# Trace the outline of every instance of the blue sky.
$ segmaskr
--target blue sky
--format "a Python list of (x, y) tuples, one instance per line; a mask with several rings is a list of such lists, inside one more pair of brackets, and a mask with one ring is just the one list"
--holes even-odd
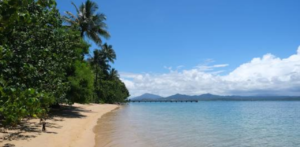
[[(136, 85), (136, 80), (132, 75), (146, 75), (159, 76), (172, 73), (167, 67), (172, 67), (173, 71), (177, 66), (181, 66), (179, 73), (183, 73), (184, 70), (190, 70), (205, 66), (226, 65), (218, 72), (217, 76), (225, 76), (236, 70), (242, 65), (246, 63), (250, 63), (256, 57), (263, 59), (263, 56), (269, 53), (283, 60), (288, 58), (292, 55), (296, 54), (297, 48), (300, 44), (300, 0), (105, 0), (99, 1), (97, 2), (100, 8), (100, 12), (106, 14), (109, 31), (112, 36), (107, 42), (112, 45), (117, 53), (117, 60), (114, 66), (124, 75), (124, 79), (129, 80), (124, 83), (132, 82)], [(70, 0), (62, 0), (58, 2), (58, 7), (62, 13), (67, 10), (73, 12), (75, 11)], [(165, 92), (147, 91), (136, 90), (134, 96), (143, 92), (151, 92), (163, 95), (168, 95)], [(72, 0), (77, 5), (81, 4), (85, 0)], [(93, 45), (92, 49), (97, 47)], [(290, 69), (294, 72), (294, 68)]]

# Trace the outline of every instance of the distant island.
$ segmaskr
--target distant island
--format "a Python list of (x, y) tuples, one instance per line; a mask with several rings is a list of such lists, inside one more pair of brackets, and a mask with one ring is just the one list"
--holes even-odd
[(137, 97), (131, 98), (130, 97), (130, 101), (176, 101), (196, 100), (199, 101), (298, 101), (300, 100), (300, 96), (240, 96), (236, 95), (226, 96), (216, 95), (208, 93), (209, 94), (195, 95), (190, 96), (192, 95), (177, 94), (166, 97), (163, 97), (158, 95), (147, 93)]

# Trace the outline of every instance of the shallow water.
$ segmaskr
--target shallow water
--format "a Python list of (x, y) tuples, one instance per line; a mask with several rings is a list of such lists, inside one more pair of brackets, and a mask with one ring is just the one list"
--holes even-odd
[(293, 147), (300, 146), (300, 102), (292, 101), (273, 101), (255, 102), (214, 101), (210, 102), (188, 103), (132, 103), (127, 105), (120, 109), (106, 115), (98, 121), (98, 125), (95, 129), (97, 136), (96, 141), (98, 147), (167, 147), (239, 147), (260, 146), (264, 147), (268, 146), (275, 147)]

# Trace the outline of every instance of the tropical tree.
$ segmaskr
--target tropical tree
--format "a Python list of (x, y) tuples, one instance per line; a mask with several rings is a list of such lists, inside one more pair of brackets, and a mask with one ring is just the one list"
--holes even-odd
[(103, 85), (102, 81), (107, 80), (109, 76), (109, 72), (111, 68), (110, 63), (114, 63), (115, 58), (116, 60), (116, 55), (114, 50), (113, 49), (112, 45), (109, 45), (106, 43), (101, 46), (102, 49), (101, 50), (97, 49), (92, 53), (94, 53), (92, 58), (88, 59), (91, 64), (94, 70), (95, 74), (95, 81), (94, 86), (95, 84), (95, 90), (98, 97), (103, 97), (103, 94), (102, 96), (100, 91), (101, 87), (103, 90)]
[(66, 78), (66, 69), (79, 57), (77, 52), (83, 52), (76, 49), (81, 45), (82, 39), (78, 30), (66, 29), (62, 24), (60, 13), (56, 8), (56, 4), (54, 0), (1, 0), (0, 5), (0, 70), (0, 114), (4, 119), (4, 124), (16, 124), (24, 117), (41, 117), (47, 112), (50, 105), (59, 102), (67, 102), (66, 96), (66, 92), (69, 87)]
[(94, 74), (90, 66), (87, 62), (83, 61), (76, 61), (73, 65), (73, 71), (72, 75), (69, 76), (68, 79), (70, 86), (70, 88), (67, 93), (67, 96), (66, 96), (71, 103), (77, 102), (78, 103), (89, 103), (94, 101), (93, 97), (94, 91)]
[[(114, 63), (116, 55), (111, 45), (101, 45), (101, 50), (95, 50), (93, 58), (89, 59), (89, 63), (83, 59), (83, 55), (88, 54), (90, 45), (82, 38), (85, 36), (92, 39), (99, 45), (101, 44), (101, 37), (110, 37), (106, 29), (105, 16), (94, 12), (98, 9), (97, 5), (89, 0), (78, 8), (74, 5), (78, 13), (77, 17), (69, 13), (65, 20), (70, 23), (72, 27), (63, 25), (63, 21), (58, 9), (56, 9), (56, 4), (55, 0), (0, 0), (0, 105), (0, 121), (1, 125), (17, 125), (23, 118), (38, 117), (42, 118), (46, 116), (52, 104), (66, 103), (71, 104), (75, 102), (84, 103), (95, 102), (94, 96), (96, 91), (99, 98), (101, 98), (101, 102), (109, 103), (120, 102), (129, 96), (128, 90), (118, 77), (117, 71), (111, 68), (110, 63)], [(100, 99), (95, 100), (100, 103)], [(96, 72), (96, 81), (94, 74)]]
[(113, 45), (109, 45), (106, 43), (102, 45), (101, 55), (102, 57), (105, 61), (105, 62), (109, 63), (108, 62), (114, 63), (114, 61), (116, 58), (116, 54), (112, 46)]
[(101, 50), (95, 49), (93, 53), (94, 53), (93, 57), (90, 60), (91, 63), (94, 68), (96, 76), (95, 75), (96, 79), (95, 82), (98, 82), (98, 78), (101, 71), (107, 78), (109, 75), (109, 71), (111, 67), (109, 63), (114, 63), (114, 61), (116, 58), (116, 54), (112, 46), (113, 45), (109, 45), (106, 43), (100, 47), (102, 47), (102, 49)]
[(117, 70), (113, 68), (112, 68), (109, 73), (109, 75), (108, 79), (111, 80), (115, 80), (119, 79), (119, 75)]
[(111, 80), (106, 80), (102, 81), (102, 88), (98, 90), (100, 91), (97, 93), (99, 93), (102, 99), (100, 100), (103, 101), (105, 103), (110, 103), (123, 102), (129, 97), (129, 93), (124, 83), (118, 78), (117, 79)]
[(102, 44), (102, 49), (100, 51), (100, 60), (99, 65), (103, 72), (105, 76), (108, 76), (109, 75), (109, 71), (111, 67), (110, 64), (110, 63), (114, 63), (114, 61), (116, 58), (116, 54), (112, 46), (113, 45), (108, 45), (106, 42), (103, 46)]
[(106, 18), (106, 16), (105, 15), (101, 13), (97, 13), (98, 7), (98, 5), (90, 0), (85, 1), (87, 2), (81, 4), (79, 8), (72, 2), (72, 4), (75, 8), (77, 13), (77, 15), (75, 15), (68, 11), (66, 11), (66, 16), (63, 16), (63, 20), (69, 24), (70, 25), (77, 27), (80, 31), (81, 37), (86, 37), (94, 41), (96, 44), (101, 45), (102, 41), (101, 37), (107, 38), (111, 37), (107, 30), (107, 26), (105, 22)]

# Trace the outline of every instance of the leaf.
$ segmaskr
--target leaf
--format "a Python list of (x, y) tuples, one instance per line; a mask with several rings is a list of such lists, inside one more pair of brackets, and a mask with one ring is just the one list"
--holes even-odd
[(15, 92), (17, 90), (14, 88), (10, 88), (11, 93), (12, 92)]
[(35, 114), (32, 115), (33, 118), (37, 118), (37, 115)]

